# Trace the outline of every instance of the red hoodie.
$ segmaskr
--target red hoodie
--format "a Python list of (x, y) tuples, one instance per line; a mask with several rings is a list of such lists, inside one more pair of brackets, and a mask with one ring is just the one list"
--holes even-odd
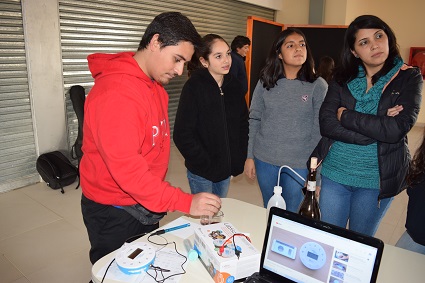
[(81, 184), (84, 195), (97, 203), (120, 206), (139, 203), (148, 209), (155, 212), (161, 212), (178, 210), (185, 213), (189, 213), (192, 195), (186, 193), (164, 181), (168, 167), (170, 151), (170, 140), (168, 120), (168, 95), (162, 86), (148, 77), (141, 69), (133, 57), (134, 53), (127, 52), (116, 54), (93, 54), (88, 56), (89, 68), (96, 82), (86, 98), (83, 132), (83, 145), (82, 149), (84, 153), (80, 166)]

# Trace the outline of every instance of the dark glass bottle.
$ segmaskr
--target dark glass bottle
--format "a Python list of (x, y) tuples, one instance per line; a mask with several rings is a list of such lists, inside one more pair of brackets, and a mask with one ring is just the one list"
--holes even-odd
[(308, 175), (307, 184), (307, 189), (304, 198), (299, 207), (298, 212), (301, 215), (306, 217), (315, 219), (320, 220), (321, 217), (320, 212), (319, 204), (315, 195), (316, 191), (316, 178), (317, 158), (312, 156), (310, 164), (310, 170)]

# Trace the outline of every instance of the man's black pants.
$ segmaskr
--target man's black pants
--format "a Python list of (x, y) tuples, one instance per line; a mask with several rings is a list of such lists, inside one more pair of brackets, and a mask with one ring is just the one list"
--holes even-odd
[(93, 201), (82, 195), (81, 206), (83, 218), (88, 234), (91, 245), (90, 253), (89, 254), (91, 263), (93, 264), (98, 260), (109, 253), (121, 247), (127, 239), (137, 235), (143, 235), (144, 233), (148, 233), (158, 228), (160, 224), (148, 225), (142, 225), (139, 221), (124, 210), (113, 206), (100, 204)]

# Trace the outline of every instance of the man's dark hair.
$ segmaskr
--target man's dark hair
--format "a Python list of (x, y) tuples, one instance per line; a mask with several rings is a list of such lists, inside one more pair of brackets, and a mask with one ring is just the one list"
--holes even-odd
[(166, 12), (158, 15), (154, 18), (152, 22), (148, 25), (139, 45), (138, 50), (145, 49), (148, 45), (152, 38), (155, 34), (159, 34), (158, 39), (161, 45), (161, 48), (168, 46), (174, 46), (179, 44), (179, 42), (184, 41), (192, 43), (196, 50), (201, 44), (201, 37), (190, 20), (185, 16), (179, 12)]
[(241, 48), (246, 45), (251, 45), (251, 42), (249, 38), (245, 36), (237, 35), (233, 40), (231, 44), (231, 50), (236, 52), (237, 48)]

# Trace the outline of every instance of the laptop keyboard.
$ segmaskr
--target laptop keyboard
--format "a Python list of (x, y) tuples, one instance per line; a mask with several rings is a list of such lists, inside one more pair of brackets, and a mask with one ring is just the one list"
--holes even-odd
[(247, 283), (264, 283), (269, 281), (265, 281), (258, 278), (249, 278), (244, 282)]
[(245, 279), (244, 283), (273, 283), (270, 281), (260, 277), (258, 273), (256, 273), (251, 276)]

